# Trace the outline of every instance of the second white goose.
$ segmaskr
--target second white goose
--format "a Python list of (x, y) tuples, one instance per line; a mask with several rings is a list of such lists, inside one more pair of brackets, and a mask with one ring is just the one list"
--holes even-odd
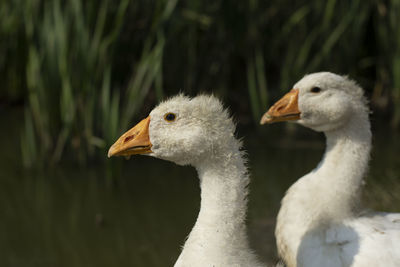
[(359, 208), (360, 191), (367, 170), (371, 146), (371, 136), (368, 107), (361, 88), (354, 82), (345, 77), (327, 72), (309, 74), (294, 85), (293, 89), (269, 109), (260, 122), (267, 123), (292, 120), (316, 131), (324, 132), (327, 140), (326, 149), (323, 159), (315, 169), (298, 180), (287, 192), (282, 202), (277, 221), (276, 234), (278, 252), (289, 267), (298, 266), (314, 267), (365, 266), (380, 266), (391, 267), (400, 266), (400, 214), (378, 213), (362, 213)]

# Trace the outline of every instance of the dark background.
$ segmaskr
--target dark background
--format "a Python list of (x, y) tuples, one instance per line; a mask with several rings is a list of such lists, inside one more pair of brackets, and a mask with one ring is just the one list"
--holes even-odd
[(223, 99), (238, 119), (239, 125), (256, 129), (261, 114), (299, 79), (307, 73), (319, 71), (330, 71), (347, 75), (359, 82), (365, 89), (375, 112), (383, 116), (387, 124), (396, 130), (400, 122), (400, 10), (400, 2), (396, 0), (342, 1), (277, 1), (203, 1), (197, 0), (83, 1), (3, 0), (0, 4), (1, 23), (0, 28), (0, 77), (2, 84), (0, 102), (4, 111), (14, 106), (24, 109), (24, 122), (21, 139), (24, 166), (32, 166), (44, 161), (54, 163), (72, 152), (81, 164), (102, 155), (119, 134), (148, 112), (160, 100), (180, 92), (193, 96), (201, 92), (213, 93)]

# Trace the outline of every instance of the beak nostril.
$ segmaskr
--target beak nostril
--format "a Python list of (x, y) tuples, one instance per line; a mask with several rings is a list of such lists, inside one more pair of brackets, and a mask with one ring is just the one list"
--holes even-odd
[(139, 133), (139, 131), (138, 131), (133, 134), (129, 136), (128, 136), (124, 139), (124, 143), (125, 143), (131, 140), (136, 137)]
[(131, 140), (132, 138), (133, 140), (133, 136), (129, 136), (124, 139), (124, 143), (125, 143)]
[(129, 136), (124, 139), (124, 143), (125, 143), (133, 139), (134, 137), (134, 135), (131, 135)]

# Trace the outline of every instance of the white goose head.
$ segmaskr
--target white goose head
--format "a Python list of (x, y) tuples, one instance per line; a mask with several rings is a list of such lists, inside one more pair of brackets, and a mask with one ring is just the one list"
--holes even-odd
[(289, 121), (294, 120), (298, 123), (317, 131), (329, 131), (337, 129), (346, 124), (352, 116), (359, 115), (368, 114), (368, 110), (362, 89), (353, 81), (344, 76), (342, 76), (328, 72), (320, 72), (307, 75), (295, 84), (292, 90), (272, 106), (267, 113), (265, 113), (261, 120), (261, 124), (282, 121)]
[(227, 137), (234, 136), (235, 127), (227, 112), (218, 99), (212, 96), (201, 95), (193, 98), (189, 98), (183, 95), (179, 95), (159, 104), (159, 105), (152, 110), (148, 117), (139, 123), (120, 137), (109, 150), (108, 156), (127, 156), (135, 154), (147, 154), (154, 157), (174, 162), (180, 165), (196, 165), (209, 158), (227, 144)]

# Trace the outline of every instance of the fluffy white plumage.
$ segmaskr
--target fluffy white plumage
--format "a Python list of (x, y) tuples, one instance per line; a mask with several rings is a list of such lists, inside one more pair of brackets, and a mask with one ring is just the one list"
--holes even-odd
[[(301, 116), (298, 123), (317, 131), (322, 131), (326, 134), (327, 144), (326, 151), (322, 160), (315, 169), (298, 180), (288, 191), (283, 199), (277, 222), (276, 232), (278, 251), (288, 266), (327, 267), (350, 266), (356, 267), (365, 266), (400, 266), (400, 214), (378, 213), (361, 213), (359, 209), (359, 198), (364, 176), (367, 171), (371, 144), (371, 135), (369, 117), (369, 111), (361, 88), (354, 82), (345, 77), (326, 72), (307, 75), (293, 87), (299, 90), (298, 101), (298, 106)], [(320, 92), (311, 92), (314, 87), (321, 88)]]
[[(213, 266), (217, 267), (246, 266), (262, 266), (249, 247), (245, 223), (249, 177), (245, 165), (244, 155), (240, 150), (241, 144), (235, 137), (235, 126), (227, 111), (223, 107), (219, 100), (212, 96), (203, 95), (191, 98), (180, 95), (159, 104), (150, 114), (149, 134), (153, 152), (148, 155), (174, 162), (181, 165), (192, 165), (197, 169), (200, 181), (201, 191), (201, 208), (196, 222), (175, 265), (180, 267)], [(165, 116), (169, 113), (175, 114), (176, 118), (173, 122), (166, 121)]]

